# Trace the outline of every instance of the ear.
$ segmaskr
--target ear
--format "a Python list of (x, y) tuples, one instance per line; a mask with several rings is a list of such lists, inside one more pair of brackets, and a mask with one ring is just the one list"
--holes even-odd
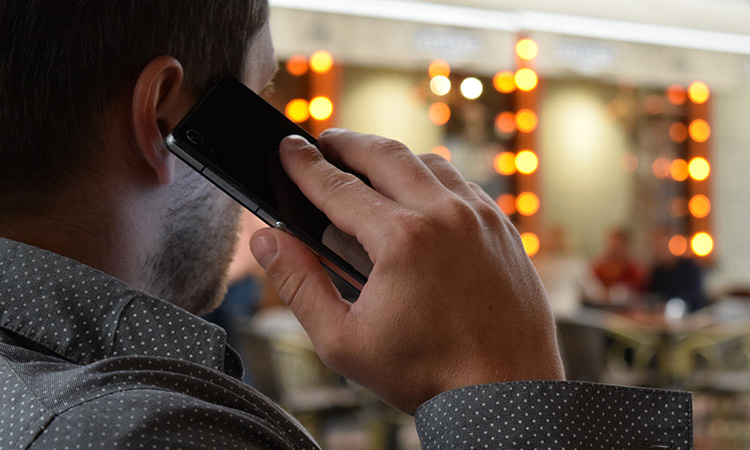
[(133, 131), (137, 150), (150, 167), (160, 184), (169, 184), (174, 180), (176, 158), (167, 150), (165, 138), (187, 112), (192, 102), (188, 92), (183, 87), (183, 70), (180, 62), (170, 56), (161, 56), (151, 61), (141, 72), (134, 87), (132, 99), (132, 115)]

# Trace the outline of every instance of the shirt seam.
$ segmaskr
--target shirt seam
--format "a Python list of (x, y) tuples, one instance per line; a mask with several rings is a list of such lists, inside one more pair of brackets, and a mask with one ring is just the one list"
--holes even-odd
[[(0, 358), (0, 361), (3, 365), (23, 387), (25, 392), (32, 397), (42, 411), (35, 419), (28, 422), (26, 426), (22, 426), (18, 434), (18, 438), (11, 442), (11, 446), (16, 445), (21, 441), (26, 431), (31, 430), (36, 423), (44, 421), (39, 430), (30, 442), (34, 442), (47, 427), (52, 420), (57, 416), (50, 408), (48, 408), (35, 392), (30, 387), (20, 375), (9, 363), (5, 358)], [(45, 416), (50, 416), (45, 420)]]

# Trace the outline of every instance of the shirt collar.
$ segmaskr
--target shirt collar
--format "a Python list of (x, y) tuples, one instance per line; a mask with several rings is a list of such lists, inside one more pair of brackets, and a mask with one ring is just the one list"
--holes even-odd
[(90, 267), (51, 252), (0, 237), (0, 326), (33, 341), (68, 360), (81, 365), (116, 356), (143, 356), (175, 358), (209, 367), (236, 377), (241, 376), (241, 365), (235, 352), (228, 347), (224, 330), (199, 318), (176, 306), (131, 288), (121, 281)]

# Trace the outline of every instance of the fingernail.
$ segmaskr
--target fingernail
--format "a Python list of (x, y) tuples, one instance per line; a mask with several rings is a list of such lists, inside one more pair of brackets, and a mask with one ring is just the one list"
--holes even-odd
[(258, 262), (264, 270), (268, 267), (278, 251), (277, 240), (271, 235), (267, 234), (263, 234), (252, 239), (250, 245), (251, 251)]
[(283, 139), (281, 143), (281, 147), (290, 150), (294, 150), (302, 148), (306, 146), (310, 145), (306, 139), (301, 136), (297, 135), (290, 135)]

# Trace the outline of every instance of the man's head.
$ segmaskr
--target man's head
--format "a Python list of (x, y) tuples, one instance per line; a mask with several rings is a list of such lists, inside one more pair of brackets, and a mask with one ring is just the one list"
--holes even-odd
[[(165, 150), (164, 137), (215, 77), (230, 73), (258, 91), (267, 83), (275, 68), (267, 26), (268, 0), (0, 0), (0, 166), (0, 231), (21, 217), (38, 217), (49, 208), (61, 209), (61, 192), (100, 192), (108, 198), (70, 208), (82, 217), (76, 230), (82, 250), (60, 251), (197, 313), (210, 308), (211, 298), (220, 294), (225, 270), (236, 241), (238, 207)], [(44, 248), (70, 248), (42, 240)], [(65, 201), (82, 196), (68, 195)]]
[(242, 80), (245, 74), (247, 49), (252, 39), (267, 20), (267, 0), (0, 0), (0, 148), (0, 205), (4, 211), (31, 206), (27, 201), (11, 201), (22, 191), (35, 194), (47, 190), (52, 192), (78, 175), (81, 166), (87, 164), (106, 143), (101, 119), (114, 102), (131, 91), (142, 69), (153, 59), (161, 55), (171, 55), (183, 65), (186, 83), (199, 93), (210, 80), (222, 74), (231, 74)]

